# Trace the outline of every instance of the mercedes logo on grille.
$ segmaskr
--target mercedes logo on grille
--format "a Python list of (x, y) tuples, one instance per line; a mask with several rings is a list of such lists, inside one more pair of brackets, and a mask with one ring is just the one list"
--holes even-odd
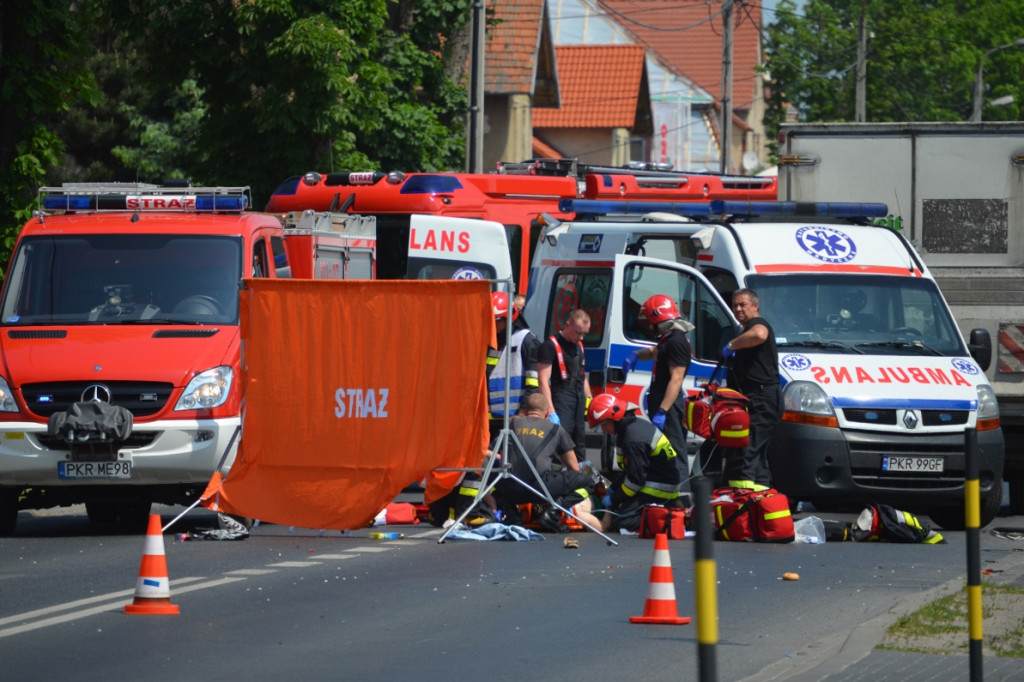
[(94, 384), (87, 387), (81, 394), (81, 400), (85, 402), (110, 403), (112, 396), (111, 390), (106, 386), (99, 384)]

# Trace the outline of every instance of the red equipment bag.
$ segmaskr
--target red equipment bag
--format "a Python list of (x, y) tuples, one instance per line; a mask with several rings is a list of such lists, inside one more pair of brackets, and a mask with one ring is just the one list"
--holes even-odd
[(687, 396), (685, 416), (687, 430), (696, 435), (706, 439), (711, 437), (712, 433), (711, 426), (711, 396), (706, 385), (699, 395)]
[(732, 389), (713, 386), (711, 408), (711, 429), (714, 440), (723, 447), (740, 448), (746, 447), (749, 442), (749, 418), (748, 407), (749, 399), (742, 394)]
[(653, 538), (658, 534), (666, 534), (670, 540), (675, 539), (684, 539), (686, 530), (687, 510), (680, 508), (671, 508), (658, 505), (646, 505), (642, 508), (639, 534), (640, 538)]
[(791, 542), (795, 539), (794, 524), (787, 496), (773, 489), (755, 491), (743, 489), (723, 488), (715, 491), (711, 503), (715, 537), (720, 540), (784, 543)]
[(702, 385), (700, 393), (694, 396), (688, 396), (686, 406), (686, 426), (689, 431), (705, 439), (712, 438), (723, 447), (742, 448), (749, 444), (749, 427), (748, 398), (735, 390), (710, 383)]

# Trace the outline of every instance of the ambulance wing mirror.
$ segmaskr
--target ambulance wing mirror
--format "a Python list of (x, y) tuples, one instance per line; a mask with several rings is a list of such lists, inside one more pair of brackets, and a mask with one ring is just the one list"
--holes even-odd
[(991, 363), (992, 355), (992, 345), (990, 333), (986, 328), (976, 328), (971, 330), (968, 346), (971, 357), (976, 361), (983, 371), (987, 371)]
[(714, 227), (704, 227), (689, 237), (695, 250), (707, 250), (710, 246), (714, 233)]

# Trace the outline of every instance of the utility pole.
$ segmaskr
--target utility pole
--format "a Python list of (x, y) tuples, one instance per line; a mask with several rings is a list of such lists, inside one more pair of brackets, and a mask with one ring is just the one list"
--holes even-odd
[(722, 91), (721, 95), (722, 111), (721, 134), (721, 155), (720, 172), (729, 173), (731, 168), (730, 159), (732, 104), (732, 73), (733, 51), (733, 30), (734, 26), (733, 13), (734, 0), (725, 0), (723, 7), (723, 45), (722, 68)]
[(867, 52), (866, 9), (867, 0), (863, 1), (858, 27), (857, 60), (855, 96), (855, 122), (866, 122), (866, 74)]
[(483, 173), (484, 82), (485, 30), (484, 0), (474, 0), (472, 7), (472, 27), (471, 66), (467, 134), (467, 170), (471, 173)]

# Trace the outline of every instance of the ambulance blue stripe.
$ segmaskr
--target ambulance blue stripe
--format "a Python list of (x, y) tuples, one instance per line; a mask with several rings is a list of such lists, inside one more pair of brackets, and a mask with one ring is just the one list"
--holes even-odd
[(865, 408), (888, 409), (922, 409), (945, 410), (977, 410), (977, 400), (924, 399), (902, 398), (864, 398), (831, 396), (833, 405), (838, 408)]

